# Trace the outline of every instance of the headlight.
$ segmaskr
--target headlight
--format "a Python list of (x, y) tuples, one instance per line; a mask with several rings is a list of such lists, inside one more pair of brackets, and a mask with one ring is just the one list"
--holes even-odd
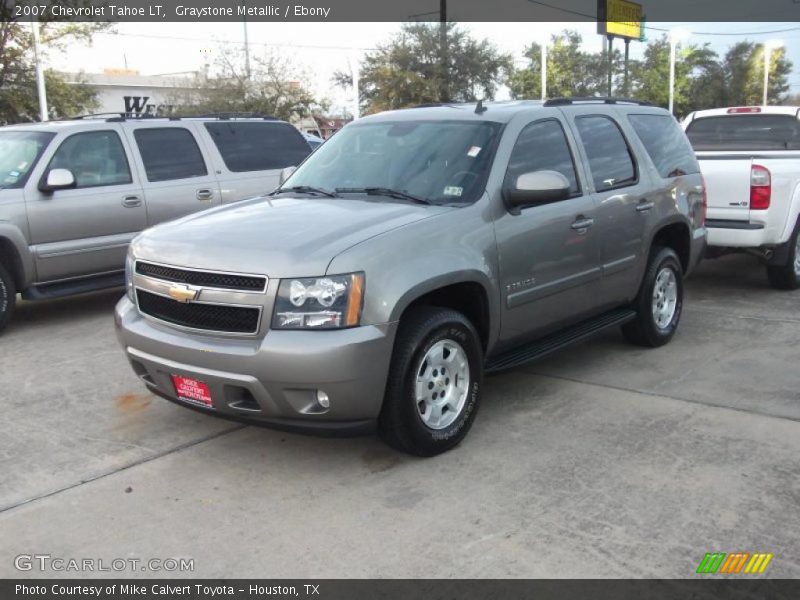
[(134, 264), (134, 259), (130, 251), (127, 255), (125, 265), (125, 275), (126, 295), (131, 302), (136, 302), (133, 282)]
[(280, 281), (272, 322), (273, 329), (334, 329), (357, 326), (360, 320), (364, 290), (364, 273), (351, 274), (310, 278), (286, 279)]

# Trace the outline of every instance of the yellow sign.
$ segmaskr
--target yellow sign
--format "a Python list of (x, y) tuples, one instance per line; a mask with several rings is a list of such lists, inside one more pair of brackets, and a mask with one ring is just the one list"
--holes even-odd
[(598, 0), (598, 32), (611, 36), (633, 39), (639, 39), (641, 34), (642, 12), (642, 5), (626, 0)]

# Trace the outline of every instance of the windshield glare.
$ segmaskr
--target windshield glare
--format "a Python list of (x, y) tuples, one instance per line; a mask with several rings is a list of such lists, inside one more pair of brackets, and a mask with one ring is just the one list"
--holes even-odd
[(48, 144), (55, 134), (43, 132), (6, 131), (8, 132), (0, 132), (0, 188), (16, 188), (24, 186), (30, 172)]
[(399, 190), (436, 203), (472, 203), (482, 194), (501, 123), (458, 121), (400, 121), (349, 125), (336, 134), (307, 159), (282, 187), (309, 186), (330, 190), (378, 187)]

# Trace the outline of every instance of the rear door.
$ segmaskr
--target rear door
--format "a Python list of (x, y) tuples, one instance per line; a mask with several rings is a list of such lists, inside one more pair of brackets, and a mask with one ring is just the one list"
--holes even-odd
[(271, 192), (278, 186), (280, 173), (283, 168), (300, 164), (311, 152), (311, 148), (297, 129), (287, 123), (275, 121), (237, 120), (205, 121), (202, 126), (208, 138), (221, 186), (223, 203), (233, 202)]
[(708, 200), (708, 219), (749, 222), (752, 217), (750, 202), (751, 171), (754, 166), (767, 166), (772, 176), (773, 190), (780, 187), (780, 167), (775, 168), (777, 158), (779, 166), (786, 159), (795, 158), (789, 162), (792, 169), (800, 157), (800, 124), (795, 114), (732, 113), (696, 118), (687, 124), (686, 133), (696, 153), (705, 181)]
[(159, 121), (151, 123), (129, 123), (127, 132), (131, 146), (135, 148), (135, 162), (142, 178), (147, 209), (147, 217), (149, 226), (170, 220), (220, 204), (221, 195), (219, 183), (213, 172), (212, 167), (204, 155), (196, 135), (195, 123), (182, 121)]
[(644, 239), (648, 221), (655, 205), (649, 178), (640, 169), (630, 144), (614, 112), (596, 114), (596, 107), (573, 107), (570, 113), (585, 158), (584, 162), (597, 206), (596, 230), (599, 241), (600, 261), (603, 279), (602, 292), (595, 300), (600, 308), (607, 308), (620, 304), (635, 295), (638, 284), (638, 268), (643, 260)]
[[(130, 160), (130, 151), (117, 123), (108, 123), (97, 129), (69, 134), (54, 141), (24, 188), (32, 248), (36, 264), (38, 282), (44, 282), (123, 270), (128, 243), (140, 231), (146, 227), (146, 215), (140, 182)], [(45, 194), (39, 191), (38, 185), (54, 167), (72, 171), (76, 187)]]

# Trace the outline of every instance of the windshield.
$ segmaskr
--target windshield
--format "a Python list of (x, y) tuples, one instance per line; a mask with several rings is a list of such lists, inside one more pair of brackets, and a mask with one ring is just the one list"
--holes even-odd
[(714, 150), (722, 151), (787, 150), (800, 150), (800, 124), (795, 116), (787, 115), (736, 115), (699, 118), (691, 122), (685, 131), (695, 151)]
[(55, 134), (46, 132), (5, 131), (0, 133), (0, 188), (18, 188), (24, 186), (30, 172), (33, 168), (48, 144)]
[(404, 121), (357, 124), (347, 126), (317, 149), (284, 184), (282, 188), (310, 187), (345, 193), (372, 188), (383, 188), (399, 191), (437, 204), (474, 202), (482, 194), (501, 127), (501, 123), (458, 121)]

